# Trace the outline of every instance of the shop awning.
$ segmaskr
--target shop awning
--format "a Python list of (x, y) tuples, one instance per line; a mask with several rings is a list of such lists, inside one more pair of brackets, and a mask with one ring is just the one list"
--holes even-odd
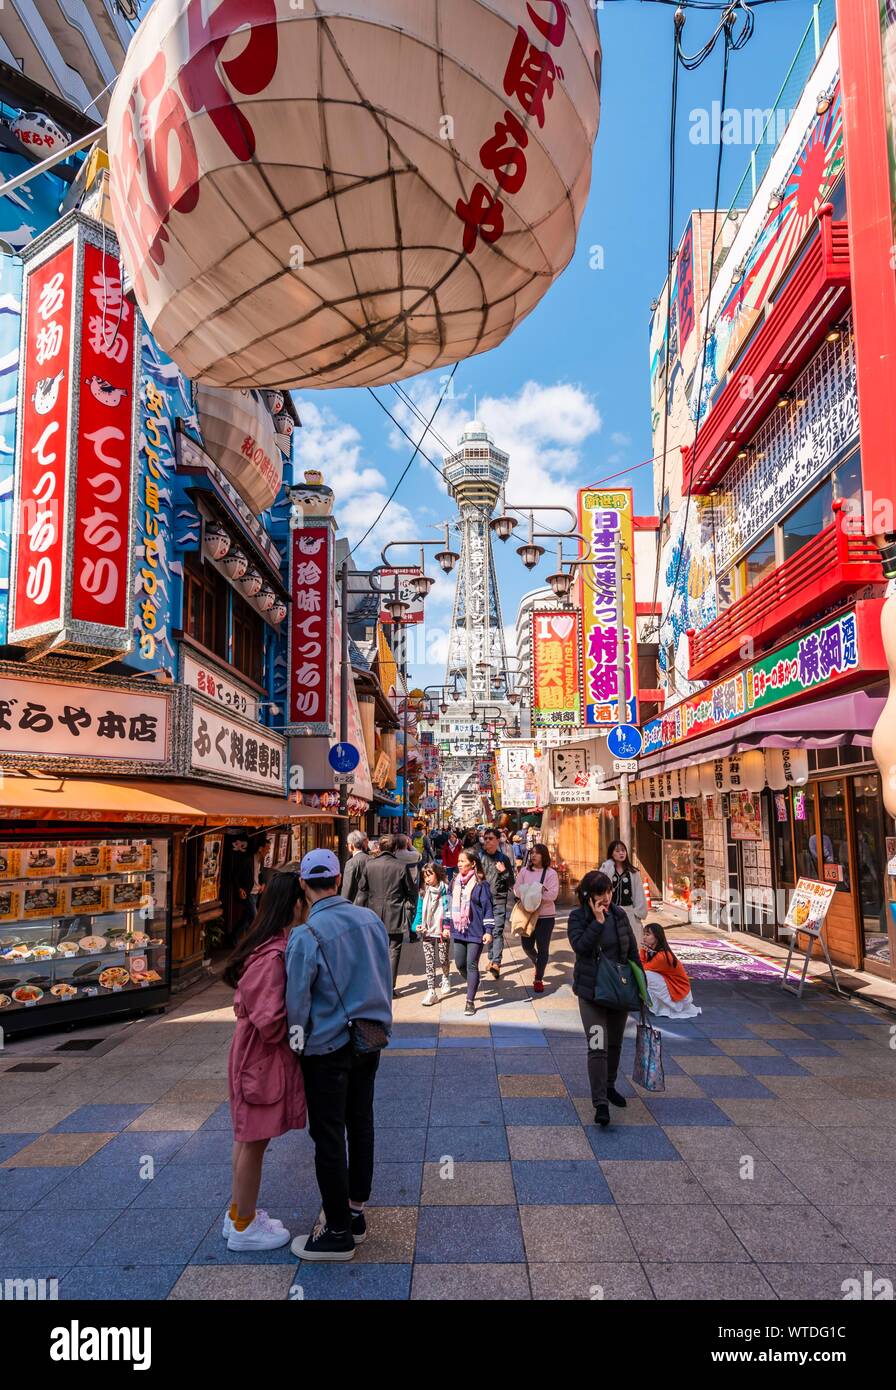
[(822, 748), (842, 746), (870, 746), (871, 735), (886, 702), (883, 694), (856, 691), (827, 699), (795, 705), (753, 717), (697, 738), (688, 739), (639, 760), (638, 777), (657, 771), (672, 771), (698, 762), (742, 753), (751, 748)]
[(330, 820), (333, 815), (299, 805), (283, 797), (271, 797), (218, 786), (162, 781), (133, 781), (125, 779), (102, 781), (61, 777), (20, 777), (5, 775), (0, 790), (0, 819), (23, 821), (69, 821), (223, 826), (228, 825), (264, 826), (282, 824), (292, 820)]

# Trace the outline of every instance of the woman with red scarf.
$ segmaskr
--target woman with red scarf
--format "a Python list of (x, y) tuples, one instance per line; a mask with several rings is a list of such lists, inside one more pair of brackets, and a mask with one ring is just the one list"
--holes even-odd
[(455, 963), (460, 973), (467, 981), (466, 1015), (475, 1014), (475, 999), (480, 979), (479, 960), (483, 947), (491, 942), (494, 924), (494, 912), (491, 892), (484, 878), (479, 857), (474, 850), (467, 848), (460, 852), (457, 872), (452, 887), (452, 935)]

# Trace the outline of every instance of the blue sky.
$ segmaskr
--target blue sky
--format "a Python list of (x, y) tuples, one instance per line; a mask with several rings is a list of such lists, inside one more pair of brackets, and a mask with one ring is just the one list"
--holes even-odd
[[(637, 510), (653, 511), (651, 468), (633, 468), (651, 455), (647, 343), (651, 302), (665, 278), (668, 225), (668, 146), (673, 8), (637, 0), (609, 0), (598, 8), (603, 51), (602, 115), (595, 149), (592, 187), (573, 261), (535, 310), (499, 348), (461, 363), (433, 429), (453, 446), (478, 397), (479, 414), (511, 457), (509, 501), (571, 500), (578, 488), (620, 471), (619, 482), (634, 485)], [(339, 526), (355, 543), (377, 513), (410, 455), (410, 446), (364, 390), (297, 393), (304, 424), (299, 440), (301, 464), (321, 467), (336, 491)], [(812, 13), (812, 0), (783, 0), (757, 8), (755, 33), (745, 49), (731, 55), (727, 107), (766, 107), (775, 100)], [(720, 96), (722, 46), (696, 73), (680, 73), (675, 241), (691, 208), (712, 206), (717, 146), (691, 143), (692, 114)], [(435, 526), (453, 510), (434, 471), (422, 461), (412, 467), (395, 500), (356, 558), (366, 568), (376, 563), (381, 545), (393, 538), (436, 535)], [(440, 580), (428, 601), (426, 629), (413, 653), (412, 677), (421, 684), (442, 681), (452, 582)], [(512, 628), (519, 598), (549, 571), (546, 564), (529, 576), (511, 546), (495, 545), (505, 627)], [(749, 161), (749, 146), (725, 145), (722, 175), (722, 206), (727, 206)], [(689, 10), (683, 42), (687, 53), (699, 49), (714, 27), (715, 16)], [(403, 382), (428, 418), (440, 390), (436, 373)], [(416, 440), (422, 429), (387, 386), (377, 392)], [(442, 443), (430, 436), (422, 447), (441, 464)]]

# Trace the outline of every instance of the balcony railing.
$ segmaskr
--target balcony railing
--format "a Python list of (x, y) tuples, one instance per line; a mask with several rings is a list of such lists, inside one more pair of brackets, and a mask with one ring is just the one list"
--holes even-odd
[(811, 616), (830, 607), (869, 584), (882, 582), (880, 552), (868, 536), (852, 533), (861, 523), (843, 510), (843, 503), (834, 501), (835, 520), (769, 576), (754, 587), (700, 632), (689, 630), (689, 680), (702, 682), (741, 662), (744, 641), (749, 641), (759, 649)]
[(682, 445), (683, 491), (704, 495), (710, 492), (773, 410), (781, 395), (789, 389), (824, 340), (826, 333), (847, 311), (851, 298), (848, 224), (834, 221), (832, 204), (824, 204), (815, 223), (785, 271), (748, 344), (737, 359), (699, 431), (695, 446)]

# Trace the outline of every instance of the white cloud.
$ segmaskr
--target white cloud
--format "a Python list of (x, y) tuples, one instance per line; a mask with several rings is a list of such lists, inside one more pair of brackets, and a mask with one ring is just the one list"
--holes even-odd
[(611, 443), (620, 447), (628, 447), (632, 442), (630, 437), (624, 433), (616, 431), (611, 434)]

